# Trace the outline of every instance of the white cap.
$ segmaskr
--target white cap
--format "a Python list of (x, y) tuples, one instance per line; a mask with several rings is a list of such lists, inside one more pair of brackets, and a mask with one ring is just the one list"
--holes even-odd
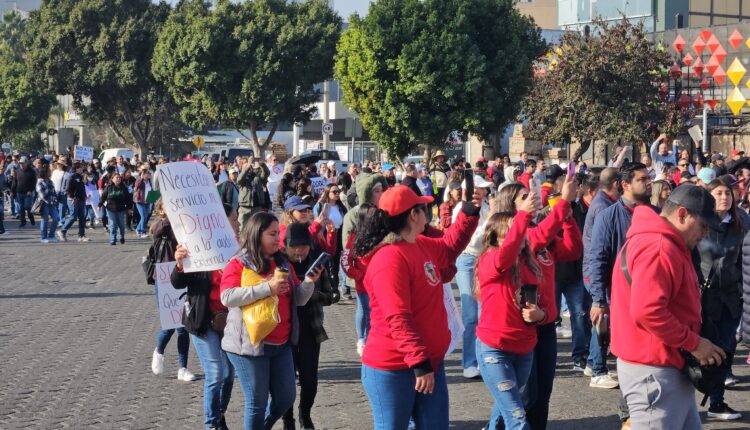
[(336, 164), (335, 161), (331, 160), (327, 162), (327, 166), (330, 167), (335, 167)]
[[(478, 175), (474, 175), (473, 177), (474, 181), (474, 187), (477, 188), (489, 188), (495, 185), (494, 184), (494, 183), (487, 180)], [(466, 182), (465, 179), (462, 183), (462, 188), (466, 188)]]

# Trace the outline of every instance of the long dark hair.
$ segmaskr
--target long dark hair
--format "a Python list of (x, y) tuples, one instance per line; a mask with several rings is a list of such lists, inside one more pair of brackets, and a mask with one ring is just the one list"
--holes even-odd
[(378, 246), (388, 234), (400, 232), (403, 228), (407, 226), (409, 216), (413, 208), (391, 218), (383, 209), (377, 209), (372, 217), (367, 218), (366, 223), (358, 228), (358, 232), (355, 243), (355, 255), (359, 257), (365, 256)]
[(347, 172), (341, 172), (337, 177), (336, 183), (341, 190), (343, 195), (351, 188), (352, 184), (352, 180), (351, 175)]
[(283, 208), (286, 197), (287, 192), (296, 193), (296, 189), (294, 181), (294, 176), (290, 173), (284, 173), (281, 179), (277, 188), (276, 195), (276, 202), (279, 207)]
[(369, 213), (370, 209), (375, 208), (375, 206), (367, 202), (360, 205), (359, 204), (358, 211), (356, 214), (356, 223), (353, 228), (353, 232), (359, 234), (359, 229), (364, 230), (364, 227), (370, 215)]
[(308, 187), (312, 187), (312, 183), (311, 180), (305, 177), (301, 177), (297, 182), (296, 187), (296, 195), (301, 197), (312, 194), (312, 191), (308, 191)]
[(739, 217), (737, 206), (737, 202), (734, 196), (733, 190), (731, 186), (718, 179), (715, 179), (709, 183), (706, 187), (707, 191), (710, 193), (717, 188), (722, 186), (728, 189), (730, 194), (732, 197), (732, 203), (731, 207), (728, 212), (732, 217), (730, 228), (736, 232), (740, 232), (743, 228), (741, 219)]
[[(241, 234), (241, 248), (245, 250), (246, 256), (249, 261), (255, 268), (258, 274), (266, 274), (270, 269), (270, 262), (264, 258), (262, 250), (262, 235), (273, 223), (278, 221), (275, 215), (264, 212), (259, 212), (252, 215), (244, 225)], [(273, 257), (278, 263), (280, 253), (278, 252)]]

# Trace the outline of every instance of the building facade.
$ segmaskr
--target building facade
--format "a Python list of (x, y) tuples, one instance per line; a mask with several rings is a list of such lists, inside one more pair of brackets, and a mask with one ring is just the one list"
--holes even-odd
[(558, 29), (557, 18), (557, 0), (517, 0), (516, 7), (522, 14), (532, 17), (538, 26), (543, 29)]

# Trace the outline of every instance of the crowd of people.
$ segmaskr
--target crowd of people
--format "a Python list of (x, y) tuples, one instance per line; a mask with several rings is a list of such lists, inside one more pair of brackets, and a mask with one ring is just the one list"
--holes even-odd
[[(731, 367), (739, 338), (750, 342), (750, 312), (743, 313), (743, 286), (750, 310), (750, 158), (735, 150), (728, 161), (719, 154), (704, 154), (699, 146), (681, 151), (662, 134), (639, 161), (629, 160), (630, 147), (617, 148), (608, 167), (589, 169), (585, 162), (550, 164), (523, 153), (515, 163), (507, 155), (492, 160), (452, 161), (440, 150), (425, 162), (400, 166), (370, 162), (337, 172), (335, 163), (281, 166), (276, 158), (223, 160), (184, 158), (205, 164), (215, 179), (222, 204), (242, 249), (222, 271), (184, 273), (182, 263), (191, 253), (176, 240), (160, 200), (150, 198), (158, 188), (155, 159), (74, 161), (67, 155), (11, 156), (0, 159), (0, 187), (20, 228), (34, 224), (38, 213), (42, 243), (68, 241), (67, 233), (77, 222), (79, 242), (89, 241), (85, 230), (109, 227), (109, 244), (124, 243), (126, 228), (138, 238), (150, 238), (159, 262), (176, 261), (171, 284), (187, 293), (182, 329), (159, 331), (151, 363), (154, 374), (164, 373), (164, 348), (177, 330), (179, 381), (194, 381), (186, 359), (192, 342), (204, 372), (203, 414), (205, 429), (227, 429), (225, 416), (235, 382), (244, 394), (244, 428), (269, 429), (280, 419), (286, 429), (312, 429), (321, 345), (329, 338), (324, 326), (324, 308), (343, 300), (356, 300), (356, 338), (350, 343), (362, 359), (361, 376), (376, 429), (448, 429), (450, 412), (444, 362), (452, 337), (443, 300), (443, 285), (454, 282), (458, 287), (463, 327), (461, 358), (464, 378), (482, 378), (495, 403), (487, 406), (487, 429), (546, 429), (558, 358), (557, 338), (571, 338), (573, 370), (588, 377), (591, 389), (621, 389), (619, 409), (624, 428), (701, 429), (693, 384), (684, 369), (691, 363), (720, 369), (721, 382), (706, 389), (709, 417), (731, 421), (742, 417), (724, 401), (724, 389), (738, 384)], [(279, 323), (259, 339), (242, 317), (248, 307), (270, 299), (278, 303)], [(310, 266), (324, 252), (331, 256), (325, 267)], [(297, 380), (301, 389), (296, 415), (294, 410)], [(616, 370), (606, 365), (611, 354), (617, 358)], [(0, 234), (6, 233), (0, 217)]]

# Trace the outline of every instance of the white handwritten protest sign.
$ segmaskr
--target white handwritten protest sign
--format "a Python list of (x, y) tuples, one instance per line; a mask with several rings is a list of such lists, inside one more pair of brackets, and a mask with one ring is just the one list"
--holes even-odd
[(184, 297), (180, 300), (180, 297), (186, 290), (176, 290), (172, 285), (170, 279), (171, 273), (175, 266), (176, 262), (168, 262), (164, 263), (157, 263), (155, 270), (156, 284), (155, 282), (157, 302), (159, 313), (161, 326), (163, 330), (174, 329), (182, 326), (182, 317), (184, 309)]
[(94, 149), (93, 147), (87, 147), (79, 145), (75, 145), (74, 150), (74, 159), (78, 161), (90, 161), (93, 159)]
[(444, 283), (444, 303), (446, 310), (449, 329), (451, 333), (451, 341), (446, 356), (456, 349), (462, 338), (465, 328), (463, 324), (461, 314), (458, 309), (453, 295), (453, 291), (450, 283)]
[(227, 218), (213, 177), (204, 164), (188, 161), (160, 164), (157, 169), (157, 178), (164, 209), (168, 217), (177, 240), (189, 250), (189, 258), (183, 260), (184, 271), (189, 272), (219, 270), (224, 268), (230, 259), (239, 249), (235, 234)]

